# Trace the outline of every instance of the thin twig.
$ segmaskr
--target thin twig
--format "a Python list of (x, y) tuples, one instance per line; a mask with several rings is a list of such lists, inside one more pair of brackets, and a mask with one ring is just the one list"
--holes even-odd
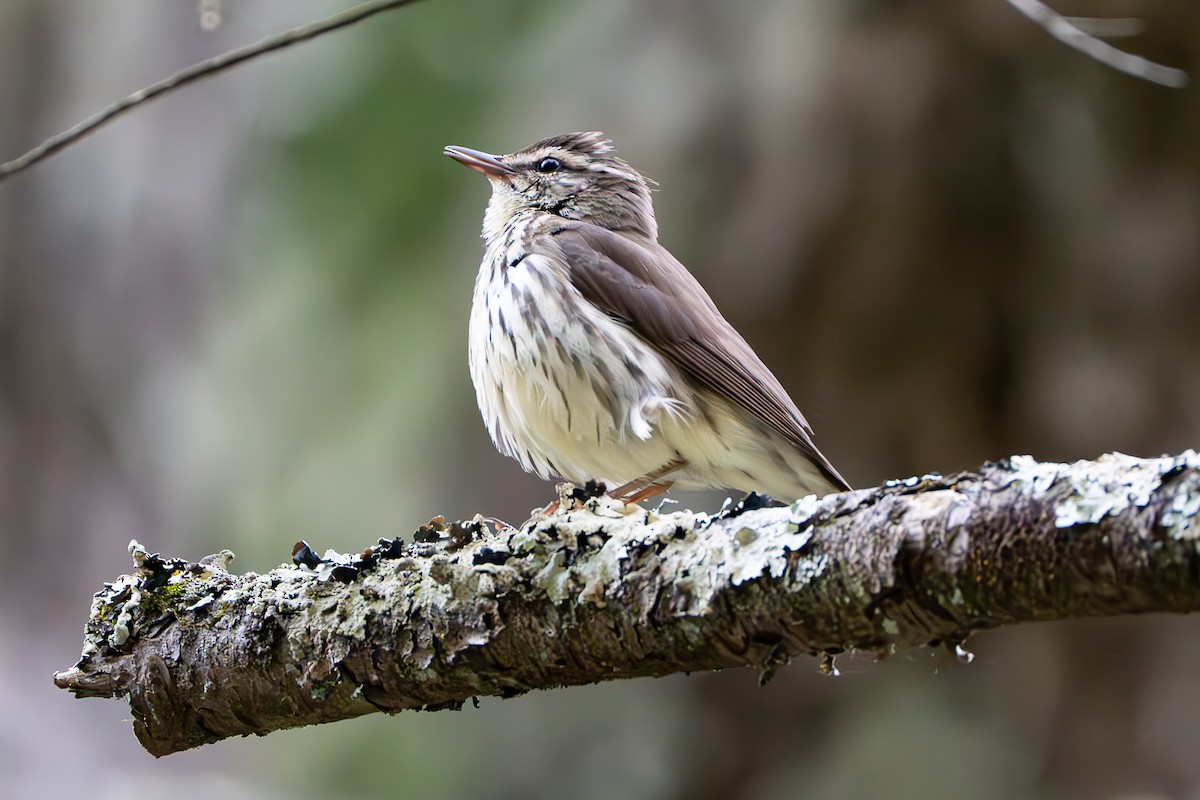
[[(87, 136), (114, 119), (135, 107), (201, 78), (211, 76), (243, 62), (350, 25), (384, 11), (411, 4), (417, 0), (371, 0), (323, 20), (297, 27), (254, 44), (225, 53), (193, 65), (130, 95), (50, 138), (13, 160), (0, 164), (0, 182), (51, 156)], [(1006, 0), (1015, 8), (1063, 43), (1114, 69), (1169, 87), (1181, 88), (1187, 85), (1189, 78), (1183, 70), (1167, 67), (1120, 50), (1088, 34), (1038, 0)]]
[(1123, 51), (1085, 32), (1061, 15), (1038, 0), (1006, 0), (1010, 4), (1056, 39), (1070, 47), (1115, 70), (1171, 88), (1184, 88), (1190, 79), (1185, 71), (1165, 66)]
[(1107, 39), (1131, 37), (1145, 34), (1147, 27), (1143, 19), (1135, 17), (1114, 17), (1106, 18), (1079, 16), (1064, 17), (1067, 22), (1090, 36), (1100, 39)]
[(0, 165), (0, 182), (28, 168), (92, 133), (102, 126), (135, 107), (201, 78), (212, 76), (236, 65), (263, 55), (353, 24), (382, 12), (410, 4), (417, 0), (371, 0), (322, 20), (297, 27), (277, 35), (270, 36), (254, 44), (230, 51), (190, 66), (167, 78), (142, 89), (105, 108), (68, 129), (53, 136), (19, 157)]

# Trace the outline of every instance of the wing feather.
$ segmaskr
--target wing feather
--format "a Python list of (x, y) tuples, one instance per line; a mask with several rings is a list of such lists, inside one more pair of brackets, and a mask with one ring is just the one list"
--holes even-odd
[(639, 242), (629, 237), (589, 223), (566, 221), (549, 231), (569, 268), (568, 275), (576, 289), (587, 299), (612, 316), (619, 319), (680, 366), (700, 384), (738, 404), (778, 432), (823, 471), (834, 485), (847, 489), (851, 488), (813, 443), (811, 428), (782, 386), (736, 330), (724, 318), (703, 288), (667, 250), (654, 242)]

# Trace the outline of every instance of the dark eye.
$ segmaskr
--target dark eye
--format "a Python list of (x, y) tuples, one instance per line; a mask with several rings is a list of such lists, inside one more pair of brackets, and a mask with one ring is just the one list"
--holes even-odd
[(558, 159), (553, 157), (545, 157), (537, 165), (537, 171), (544, 173), (552, 173), (558, 171), (562, 165)]

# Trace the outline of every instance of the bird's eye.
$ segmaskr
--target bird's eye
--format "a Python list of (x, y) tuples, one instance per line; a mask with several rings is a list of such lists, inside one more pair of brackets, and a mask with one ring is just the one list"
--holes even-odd
[(558, 159), (553, 157), (545, 157), (537, 165), (537, 170), (542, 173), (552, 173), (558, 171), (562, 165)]

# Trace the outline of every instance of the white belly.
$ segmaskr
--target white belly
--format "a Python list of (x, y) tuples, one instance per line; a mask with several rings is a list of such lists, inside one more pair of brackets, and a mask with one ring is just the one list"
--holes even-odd
[(506, 270), (482, 271), (476, 285), (469, 332), (469, 363), (481, 413), (497, 448), (544, 478), (558, 477), (581, 483), (592, 477), (614, 485), (648, 473), (677, 457), (671, 444), (656, 433), (664, 416), (687, 416), (687, 399), (675, 391), (684, 384), (659, 354), (616, 321), (586, 303), (547, 257), (530, 255)]

